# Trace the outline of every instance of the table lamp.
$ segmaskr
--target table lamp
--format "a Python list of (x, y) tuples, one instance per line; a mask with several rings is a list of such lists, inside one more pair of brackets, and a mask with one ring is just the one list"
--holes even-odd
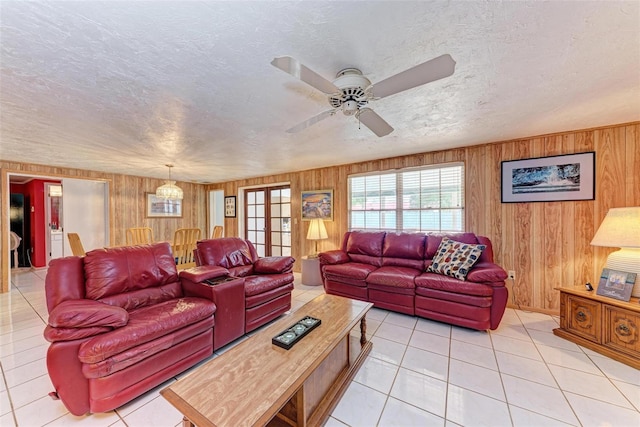
[(315, 258), (318, 256), (317, 245), (317, 241), (320, 240), (327, 239), (328, 235), (323, 220), (317, 218), (310, 221), (307, 237), (308, 240), (314, 240), (315, 245), (313, 254), (309, 255), (309, 258)]
[(592, 246), (617, 247), (622, 249), (612, 252), (608, 257), (604, 268), (626, 272), (636, 273), (636, 279), (634, 287), (632, 291), (632, 296), (640, 297), (640, 207), (633, 207), (613, 208), (609, 210), (591, 242)]

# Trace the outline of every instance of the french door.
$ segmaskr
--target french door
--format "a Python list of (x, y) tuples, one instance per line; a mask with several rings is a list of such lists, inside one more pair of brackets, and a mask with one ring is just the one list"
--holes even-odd
[(290, 188), (286, 186), (265, 188), (255, 188), (245, 190), (245, 235), (255, 246), (259, 256), (291, 256), (291, 203)]

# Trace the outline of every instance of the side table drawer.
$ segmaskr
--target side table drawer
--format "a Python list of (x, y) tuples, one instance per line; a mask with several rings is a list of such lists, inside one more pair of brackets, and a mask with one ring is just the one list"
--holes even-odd
[(640, 314), (629, 311), (618, 307), (606, 306), (604, 318), (605, 319), (604, 338), (603, 344), (620, 352), (636, 356), (640, 353)]
[(567, 299), (565, 304), (565, 315), (566, 329), (574, 334), (595, 342), (601, 343), (601, 306), (598, 302), (571, 295), (564, 295)]

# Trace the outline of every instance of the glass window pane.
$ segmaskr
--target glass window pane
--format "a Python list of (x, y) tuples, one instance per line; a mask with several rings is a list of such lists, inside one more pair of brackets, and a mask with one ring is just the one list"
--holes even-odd
[(256, 228), (256, 219), (254, 218), (248, 218), (247, 221), (247, 226), (248, 230), (255, 230)]
[(256, 221), (256, 229), (259, 230), (264, 230), (265, 228), (265, 219), (263, 218), (257, 218)]
[(352, 212), (351, 213), (350, 228), (351, 230), (358, 229), (365, 229), (364, 212), (354, 212), (356, 211)]
[(282, 201), (283, 203), (288, 202), (290, 202), (291, 198), (291, 192), (290, 188), (284, 188), (286, 189), (281, 189), (281, 193)]
[(273, 189), (275, 190), (270, 190), (270, 201), (273, 203), (280, 203), (281, 199), (280, 193), (281, 193), (280, 189)]
[(265, 195), (264, 191), (258, 191), (260, 192), (256, 192), (256, 204), (264, 204), (265, 202)]
[(292, 256), (291, 253), (291, 248), (289, 247), (282, 247), (282, 256)]
[(281, 226), (282, 231), (289, 232), (291, 231), (291, 223), (290, 218), (282, 218), (281, 221)]
[(291, 245), (291, 233), (283, 233), (281, 234), (282, 240), (282, 245), (285, 246), (290, 247)]
[(272, 246), (271, 249), (272, 256), (281, 256), (281, 248), (278, 246)]
[(256, 197), (254, 192), (248, 192), (247, 195), (247, 203), (250, 204), (255, 204)]
[(282, 204), (281, 207), (282, 211), (281, 212), (282, 217), (291, 217), (291, 205), (288, 203), (284, 204)]
[(274, 218), (276, 219), (271, 219), (271, 223), (270, 221), (272, 231), (281, 231), (281, 223), (279, 218)]
[(277, 204), (273, 204), (270, 206), (271, 210), (271, 216), (274, 217), (280, 217), (281, 215), (281, 205)]
[(425, 232), (430, 231), (441, 231), (440, 224), (440, 219), (439, 210), (422, 210), (421, 213), (421, 231)]
[(411, 211), (403, 211), (402, 218), (403, 216), (403, 220), (402, 231), (420, 231), (420, 210), (413, 210)]
[(271, 235), (271, 241), (272, 245), (281, 245), (281, 237), (280, 239), (281, 234), (278, 232), (272, 232)]
[(247, 235), (247, 239), (253, 243), (256, 243), (256, 232), (254, 231), (248, 231)]
[(255, 205), (249, 205), (247, 208), (247, 216), (250, 217), (255, 217), (256, 215), (256, 210)]
[(265, 215), (265, 206), (263, 205), (257, 205), (256, 208), (256, 212), (255, 216), (260, 217), (264, 217)]
[(264, 257), (265, 255), (265, 245), (260, 245), (254, 244), (254, 245), (256, 248), (257, 253), (259, 257)]
[(265, 242), (265, 232), (263, 231), (260, 231), (256, 232), (256, 243), (261, 244), (263, 245)]

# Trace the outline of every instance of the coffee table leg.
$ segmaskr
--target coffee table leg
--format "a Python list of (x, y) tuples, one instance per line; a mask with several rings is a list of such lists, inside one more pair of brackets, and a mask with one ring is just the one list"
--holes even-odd
[(360, 327), (361, 333), (360, 342), (361, 346), (364, 346), (365, 345), (367, 341), (366, 334), (366, 316), (361, 318)]
[(195, 425), (185, 416), (184, 415), (182, 423), (182, 427), (195, 427)]

